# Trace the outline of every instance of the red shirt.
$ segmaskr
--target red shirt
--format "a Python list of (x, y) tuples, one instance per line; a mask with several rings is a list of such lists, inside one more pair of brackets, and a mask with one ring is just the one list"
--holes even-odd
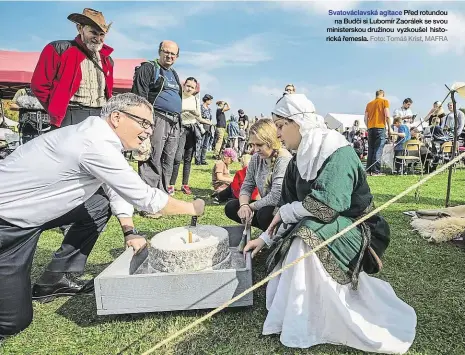
[[(50, 116), (51, 123), (55, 126), (60, 127), (66, 113), (71, 97), (75, 94), (79, 87), (82, 79), (81, 63), (86, 57), (85, 53), (80, 48), (87, 48), (78, 35), (73, 41), (65, 40), (52, 42), (46, 45), (40, 56), (31, 80), (31, 90), (47, 111)], [(105, 77), (106, 87), (106, 98), (108, 99), (112, 96), (113, 84), (113, 61), (109, 55), (114, 51), (111, 47), (104, 45), (100, 51), (101, 63)]]
[[(244, 167), (244, 168), (236, 172), (236, 173), (231, 184), (231, 189), (234, 196), (234, 197), (238, 199), (239, 197), (241, 187), (245, 179), (246, 174), (247, 170), (247, 167)], [(250, 199), (254, 201), (258, 199), (259, 193), (257, 188), (255, 188)]]

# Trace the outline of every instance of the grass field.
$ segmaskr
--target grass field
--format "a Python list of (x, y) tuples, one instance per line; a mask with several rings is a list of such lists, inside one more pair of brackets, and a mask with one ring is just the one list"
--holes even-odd
[[(443, 173), (429, 181), (421, 188), (420, 203), (416, 204), (412, 193), (382, 213), (390, 223), (392, 242), (384, 258), (384, 270), (377, 276), (391, 283), (397, 294), (416, 310), (418, 319), (417, 336), (409, 354), (465, 354), (465, 254), (462, 250), (450, 244), (432, 245), (410, 230), (409, 219), (402, 211), (424, 208), (444, 207), (447, 174)], [(34, 304), (34, 320), (30, 327), (20, 334), (5, 341), (0, 354), (140, 354), (175, 331), (204, 315), (207, 311), (176, 312), (113, 316), (97, 316), (94, 294), (69, 298), (62, 298), (48, 304)], [(281, 345), (278, 336), (261, 336), (261, 327), (266, 316), (265, 301), (265, 287), (254, 292), (254, 306), (250, 308), (229, 309), (218, 314), (212, 319), (158, 352), (157, 354), (360, 354), (362, 353), (342, 346), (319, 346), (306, 350), (289, 349)], [(107, 229), (100, 237), (89, 259), (85, 277), (95, 277), (123, 251), (123, 240), (117, 221), (113, 219)], [(222, 205), (213, 205), (208, 197), (210, 192), (210, 166), (193, 166), (191, 184), (196, 195), (207, 199), (206, 214), (199, 219), (199, 223), (220, 225), (231, 224), (224, 215)], [(369, 178), (377, 207), (419, 180), (416, 176), (388, 176)], [(54, 231), (49, 231), (41, 236), (32, 271), (33, 280), (38, 277), (54, 250), (60, 246), (62, 236)], [(135, 222), (138, 229), (152, 235), (165, 229), (188, 224), (190, 217), (176, 217), (153, 220), (144, 219), (137, 216)], [(465, 170), (459, 170), (453, 175), (451, 199), (452, 205), (465, 204)], [(259, 281), (266, 276), (263, 265), (266, 256), (266, 251), (254, 260), (254, 282)], [(177, 192), (176, 197), (187, 199), (191, 198)]]

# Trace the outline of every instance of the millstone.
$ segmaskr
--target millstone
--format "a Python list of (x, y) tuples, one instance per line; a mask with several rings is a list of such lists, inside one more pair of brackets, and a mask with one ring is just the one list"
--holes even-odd
[[(229, 239), (228, 232), (223, 228), (210, 225), (203, 225), (195, 227), (180, 227), (167, 230), (156, 235), (151, 240), (151, 247), (149, 250), (149, 265), (155, 270), (161, 272), (182, 272), (199, 271), (209, 268), (216, 269), (217, 264), (221, 268), (225, 268), (232, 263), (230, 262)], [(192, 231), (192, 243), (188, 243), (188, 231)]]

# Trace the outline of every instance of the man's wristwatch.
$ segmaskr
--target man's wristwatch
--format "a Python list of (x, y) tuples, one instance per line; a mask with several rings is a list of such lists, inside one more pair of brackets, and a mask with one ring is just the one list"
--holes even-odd
[(125, 238), (126, 242), (127, 241), (138, 238), (144, 238), (144, 236), (140, 235), (138, 231), (134, 228), (133, 229), (126, 231), (123, 234)]
[(132, 234), (136, 234), (137, 236), (138, 232), (135, 228), (133, 228), (124, 232), (124, 237), (126, 237)]

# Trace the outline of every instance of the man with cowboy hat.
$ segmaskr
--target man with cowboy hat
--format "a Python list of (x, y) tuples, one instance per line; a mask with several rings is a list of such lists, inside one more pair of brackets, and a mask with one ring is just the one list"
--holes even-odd
[[(74, 40), (60, 40), (52, 42), (46, 45), (41, 54), (31, 81), (31, 89), (35, 95), (49, 114), (52, 129), (78, 124), (82, 122), (91, 116), (100, 116), (101, 109), (112, 95), (113, 83), (113, 61), (110, 56), (114, 49), (102, 43), (112, 24), (107, 24), (102, 13), (93, 9), (85, 8), (82, 14), (74, 13), (68, 16), (69, 21), (76, 23), (78, 34)], [(65, 238), (60, 248), (55, 253), (53, 258), (42, 275), (37, 281), (33, 288), (33, 299), (45, 301), (53, 300), (57, 296), (68, 295), (92, 291), (92, 282), (85, 284), (76, 280), (70, 280), (64, 273), (78, 268), (72, 261), (74, 249), (79, 249), (80, 245), (74, 245), (72, 249), (67, 243), (66, 232)], [(136, 238), (142, 238), (134, 228), (134, 224), (131, 216), (117, 215), (124, 235)], [(101, 188), (97, 193), (108, 201), (108, 197)], [(62, 230), (69, 230), (72, 225), (62, 225)], [(82, 245), (89, 245), (89, 241), (82, 239)]]
[(113, 61), (110, 56), (114, 49), (102, 43), (112, 24), (107, 24), (102, 13), (93, 9), (85, 8), (82, 14), (74, 13), (68, 16), (69, 20), (76, 23), (78, 34), (74, 40), (62, 40), (54, 41), (46, 45), (41, 54), (31, 80), (31, 88), (34, 94), (49, 113), (52, 129), (79, 123), (91, 116), (99, 115), (102, 105), (112, 96), (113, 82)]

